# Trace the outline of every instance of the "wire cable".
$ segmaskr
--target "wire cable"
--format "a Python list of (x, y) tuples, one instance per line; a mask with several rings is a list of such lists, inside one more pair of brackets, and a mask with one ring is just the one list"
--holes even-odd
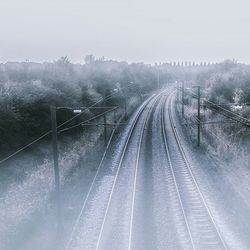
[[(247, 126), (250, 126), (250, 120), (242, 116), (237, 113), (230, 110), (226, 109), (215, 103), (208, 100), (204, 100), (204, 102), (206, 102), (214, 106), (219, 108), (220, 109), (237, 117), (240, 119), (244, 120), (242, 121), (241, 121), (231, 117), (230, 118), (235, 120), (236, 121), (237, 121)], [(196, 93), (189, 89), (189, 91), (193, 94), (190, 96), (194, 97), (195, 95), (196, 99), (198, 97)], [(223, 113), (222, 115), (224, 115)]]
[[(35, 143), (39, 141), (49, 135), (52, 131), (50, 130), (33, 141), (19, 149), (13, 153), (1, 160), (0, 159), (0, 164), (4, 163), (5, 162), (19, 153), (31, 146)], [(116, 92), (113, 93), (109, 95), (104, 98), (103, 97), (101, 98), (89, 107), (87, 107), (80, 113), (76, 115), (64, 122), (58, 126), (57, 125), (57, 129), (58, 129), (69, 123), (73, 120), (81, 115), (85, 112), (89, 110), (88, 109), (93, 107), (100, 103), (109, 99), (114, 95), (118, 93)], [(133, 84), (129, 84), (127, 87), (131, 86)]]
[(58, 130), (58, 134), (62, 134), (61, 133), (72, 129), (77, 127), (81, 125), (83, 125), (89, 122), (90, 121), (100, 117), (107, 113), (108, 113), (117, 109), (119, 107), (114, 107), (116, 108), (113, 108), (102, 113), (95, 116), (91, 118), (89, 118), (89, 119), (77, 124), (70, 127), (65, 128), (59, 131)]
[[(66, 245), (65, 250), (69, 249), (74, 234), (80, 221), (82, 215), (86, 206), (88, 200), (97, 178), (104, 161), (106, 156), (112, 140), (114, 136), (115, 131), (116, 131), (118, 126), (116, 126), (112, 131), (112, 132), (107, 145), (103, 154), (100, 162), (97, 168), (97, 170), (93, 179), (91, 183), (90, 187), (86, 196), (84, 200), (83, 204), (79, 213), (76, 219), (70, 234), (69, 240), (68, 238)], [(118, 120), (121, 121), (123, 117), (122, 117)]]

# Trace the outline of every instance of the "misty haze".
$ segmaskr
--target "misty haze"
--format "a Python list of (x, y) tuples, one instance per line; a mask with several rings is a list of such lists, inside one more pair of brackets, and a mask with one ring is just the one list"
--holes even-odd
[(244, 0), (235, 1), (161, 0), (150, 1), (134, 0), (42, 0), (0, 0), (0, 200), (0, 250), (117, 250), (194, 249), (198, 250), (217, 249), (250, 249), (250, 52), (249, 13), (250, 3)]

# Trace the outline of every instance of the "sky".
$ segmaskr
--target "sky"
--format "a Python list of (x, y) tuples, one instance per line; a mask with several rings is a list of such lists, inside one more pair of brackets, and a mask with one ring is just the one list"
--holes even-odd
[(103, 57), (121, 61), (150, 63), (176, 61), (205, 61), (216, 62), (228, 59), (235, 59), (241, 62), (250, 63), (250, 0), (143, 0), (15, 0), (0, 0), (0, 62), (29, 60), (38, 62), (55, 60), (62, 56), (68, 56), (72, 62), (81, 63), (86, 55), (93, 54), (97, 57)]

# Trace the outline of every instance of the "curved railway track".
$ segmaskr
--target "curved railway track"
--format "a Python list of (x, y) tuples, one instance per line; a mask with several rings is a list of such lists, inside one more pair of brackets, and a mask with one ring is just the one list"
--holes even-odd
[[(144, 124), (146, 123), (147, 117), (151, 109), (158, 99), (161, 94), (159, 94), (151, 97), (142, 105), (132, 123), (122, 151), (118, 165), (116, 169), (111, 171), (114, 176), (109, 194), (107, 199), (104, 200), (103, 210), (102, 221), (99, 230), (98, 237), (96, 237), (96, 244), (95, 249), (99, 249), (104, 232), (104, 228), (107, 223), (107, 219), (112, 202), (113, 197), (116, 190), (118, 179), (122, 168), (124, 164), (124, 159), (127, 153), (128, 147), (132, 139), (134, 131), (143, 113), (147, 112), (146, 118), (144, 118)], [(103, 158), (102, 161), (98, 168), (97, 172), (89, 191), (87, 197), (84, 202), (83, 206), (74, 226), (69, 239), (67, 242), (65, 249), (77, 249), (77, 244), (74, 244), (74, 240), (75, 234), (80, 233), (76, 231), (78, 229), (81, 217), (84, 216), (83, 212), (87, 204), (87, 203), (91, 203), (91, 199), (89, 197), (95, 183), (102, 164), (103, 162)], [(136, 171), (139, 159), (140, 149), (137, 150), (136, 159), (135, 167), (135, 171), (133, 174), (133, 179), (136, 183)], [(140, 130), (140, 137), (142, 137), (143, 132), (145, 124), (143, 125)], [(132, 232), (132, 219), (130, 219), (130, 225), (129, 227)], [(140, 148), (141, 139), (140, 138), (137, 147)], [(133, 207), (134, 198), (132, 198), (131, 206)], [(131, 240), (131, 233), (129, 233), (129, 237)], [(132, 212), (131, 214), (130, 218), (133, 218)], [(148, 111), (144, 111), (148, 108)], [(132, 241), (128, 239), (128, 242)], [(131, 213), (133, 210), (131, 208)], [(87, 247), (83, 249), (87, 249)], [(134, 190), (133, 195), (134, 197)], [(134, 184), (133, 187), (134, 189)]]
[[(128, 152), (127, 147), (132, 137), (134, 129), (135, 124), (130, 131), (122, 156), (121, 156), (115, 180), (113, 184), (112, 191), (110, 194), (108, 205), (106, 206), (106, 210), (104, 218), (102, 223), (102, 227), (100, 231), (97, 243), (96, 250), (101, 249), (105, 249), (109, 248), (114, 249), (131, 249), (131, 245), (133, 229), (134, 209), (138, 170), (141, 151), (142, 139), (144, 134), (145, 128), (147, 122), (151, 112), (154, 106), (160, 99), (161, 94), (158, 94), (155, 98), (154, 96), (147, 106), (147, 110), (148, 109), (140, 127), (139, 132), (135, 134), (136, 138), (136, 145), (130, 145), (136, 152), (136, 156), (134, 160), (128, 159), (132, 154)], [(120, 207), (116, 197), (121, 196), (126, 193), (126, 200)], [(121, 169), (126, 170), (127, 174), (130, 172), (130, 181), (126, 179), (125, 175), (121, 173)], [(125, 214), (125, 217), (121, 218), (117, 218), (112, 224), (112, 217), (115, 215)], [(113, 193), (116, 186), (116, 194)], [(124, 188), (128, 190), (130, 186), (130, 190), (126, 192)], [(118, 182), (117, 180), (120, 174), (120, 179)], [(119, 198), (120, 202), (124, 201)], [(139, 116), (138, 119), (134, 122), (138, 122)], [(129, 186), (126, 188), (126, 184)], [(106, 230), (104, 229), (106, 224)]]
[[(205, 200), (192, 171), (192, 167), (186, 155), (175, 125), (172, 113), (172, 94), (165, 95), (162, 91), (160, 94), (151, 97), (141, 106), (132, 122), (115, 168), (109, 172), (102, 175), (103, 183), (110, 183), (105, 192), (99, 187), (95, 189), (93, 185), (100, 186), (97, 180), (98, 173), (96, 174), (83, 206), (75, 224), (69, 240), (65, 249), (129, 249), (152, 249), (152, 246), (158, 249), (227, 249), (227, 246)], [(98, 193), (102, 198), (94, 213), (86, 214), (84, 212), (86, 206), (98, 200)], [(82, 217), (89, 217), (90, 226), (83, 230), (78, 228)], [(145, 225), (149, 227), (153, 225), (150, 230), (142, 229)], [(99, 173), (104, 160), (103, 159), (98, 170)], [(148, 218), (143, 217), (147, 214), (151, 213)], [(149, 150), (153, 155), (147, 156)], [(97, 223), (91, 225), (95, 219)], [(150, 163), (146, 161), (151, 157)], [(154, 191), (148, 191), (150, 187)], [(142, 222), (149, 219), (147, 223)], [(77, 244), (79, 238), (81, 243)], [(153, 137), (158, 137), (155, 141)], [(159, 151), (157, 155), (153, 153)], [(157, 228), (156, 232), (152, 228)], [(82, 232), (82, 236), (77, 235)], [(87, 237), (91, 235), (91, 240)]]
[(187, 158), (175, 125), (172, 114), (172, 94), (166, 101), (168, 117), (166, 117), (166, 113), (163, 106), (162, 109), (162, 125), (163, 129), (162, 131), (164, 139), (168, 161), (179, 202), (190, 240), (191, 249), (227, 249), (227, 246), (213, 217), (192, 171), (191, 165)]

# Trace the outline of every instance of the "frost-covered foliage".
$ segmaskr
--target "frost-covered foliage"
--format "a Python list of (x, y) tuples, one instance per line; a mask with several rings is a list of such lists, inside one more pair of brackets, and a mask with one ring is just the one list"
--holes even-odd
[[(4, 64), (0, 64), (0, 114), (1, 118), (0, 123), (0, 152), (8, 154), (23, 145), (42, 134), (50, 129), (50, 114), (49, 105), (64, 106), (89, 106), (105, 95), (105, 90), (111, 91), (116, 88), (124, 89), (129, 84), (133, 81), (133, 85), (128, 89), (118, 92), (114, 98), (108, 101), (107, 105), (117, 105), (122, 104), (124, 95), (128, 98), (148, 93), (155, 88), (157, 80), (157, 75), (154, 67), (150, 65), (141, 64), (129, 64), (125, 62), (119, 62), (103, 59), (95, 59), (94, 56), (87, 56), (84, 64), (72, 64), (67, 57), (63, 57), (52, 63), (41, 63), (25, 62), (21, 63), (9, 62)], [(58, 124), (73, 116), (71, 111), (58, 112)], [(86, 119), (87, 114), (80, 117), (76, 122), (82, 119)], [(96, 111), (90, 110), (89, 114)]]
[(235, 61), (228, 60), (224, 62), (216, 65), (208, 71), (202, 73), (198, 75), (197, 79), (197, 83), (206, 88), (206, 94), (208, 94), (209, 99), (215, 101), (219, 103), (230, 103), (241, 104), (250, 102), (250, 65), (240, 64)]
[[(196, 82), (192, 82), (192, 85), (201, 85), (201, 100), (205, 99), (221, 105), (226, 109), (233, 111), (249, 119), (250, 119), (250, 66), (248, 65), (240, 64), (233, 60), (229, 60), (215, 65), (206, 71), (197, 74)], [(211, 153), (225, 160), (230, 165), (238, 165), (249, 168), (249, 154), (250, 138), (249, 129), (245, 126), (239, 123), (232, 122), (222, 122), (229, 120), (215, 109), (211, 109), (206, 105), (201, 107), (201, 121), (209, 124), (202, 125), (202, 145)], [(197, 139), (197, 100), (186, 93), (185, 98), (185, 123), (189, 129), (195, 143)], [(197, 90), (193, 89), (194, 93)]]
[[(221, 105), (225, 108), (235, 112), (236, 112), (250, 120), (250, 66), (248, 65), (238, 63), (233, 60), (227, 60), (224, 62), (216, 65), (208, 71), (201, 73), (197, 76), (196, 83), (202, 86), (202, 98), (205, 98), (213, 102)], [(250, 135), (248, 129), (243, 125), (239, 123), (221, 123), (223, 124), (205, 125), (203, 131), (208, 133), (214, 138), (213, 144), (214, 152), (219, 155), (224, 156), (234, 163), (239, 161), (239, 157), (243, 159), (242, 164), (247, 166), (248, 162), (248, 153), (247, 148), (249, 148)], [(208, 109), (202, 109), (202, 121), (219, 121), (225, 119), (227, 119), (214, 110), (212, 111)], [(192, 103), (193, 116), (196, 116), (197, 109), (196, 106), (196, 101)]]
[[(22, 237), (23, 229), (27, 230), (30, 225), (38, 225), (39, 221), (37, 217), (46, 216), (45, 213), (53, 213), (54, 209), (54, 180), (53, 161), (51, 155), (51, 145), (44, 143), (38, 146), (34, 152), (24, 152), (19, 158), (15, 158), (7, 162), (9, 163), (2, 167), (0, 178), (0, 213), (3, 215), (0, 220), (0, 249), (5, 249), (12, 244), (11, 239), (17, 240), (17, 237)], [(102, 144), (99, 139), (102, 134), (102, 128), (90, 128), (90, 131), (73, 136), (73, 138), (65, 137), (59, 142), (59, 154), (60, 182), (62, 190), (68, 186), (74, 189), (79, 182), (83, 182), (83, 177), (86, 178), (85, 183), (91, 178), (93, 170), (96, 166), (96, 162), (92, 158), (98, 162), (101, 156), (100, 152), (96, 152), (92, 149), (102, 150)], [(16, 242), (14, 247), (9, 249), (16, 249)], [(85, 163), (88, 159), (88, 164)], [(52, 224), (56, 222), (52, 221)]]

